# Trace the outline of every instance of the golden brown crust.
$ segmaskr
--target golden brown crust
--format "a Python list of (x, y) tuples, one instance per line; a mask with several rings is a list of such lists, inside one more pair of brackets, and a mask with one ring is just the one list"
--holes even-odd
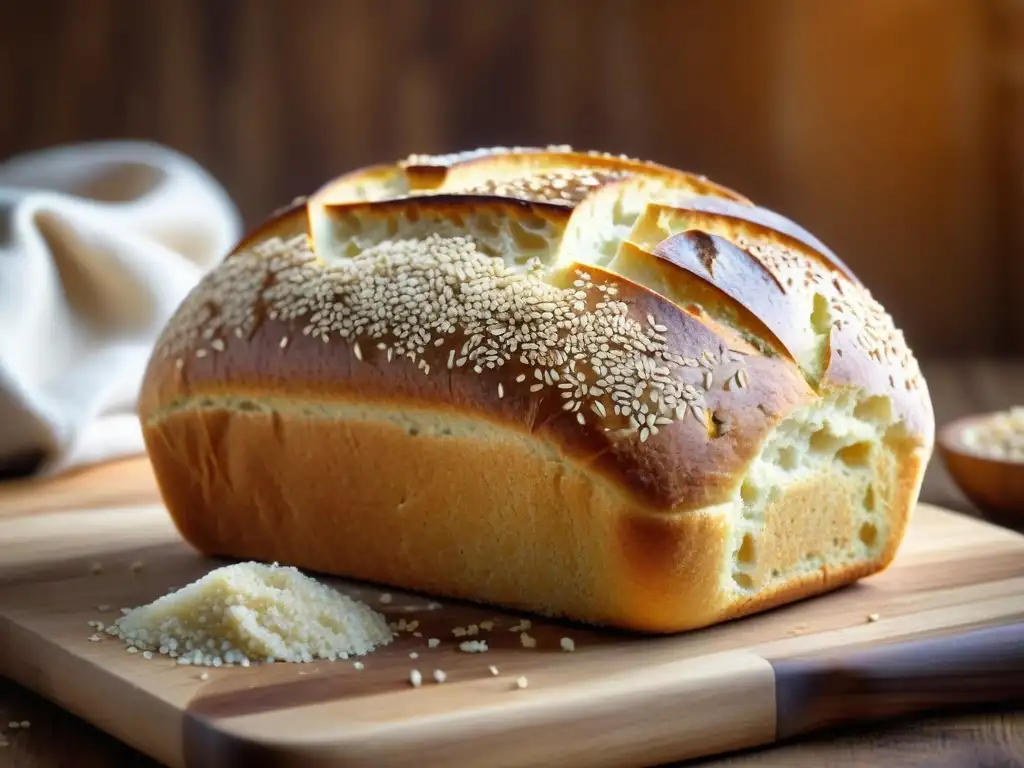
[[(830, 556), (844, 551), (859, 534), (844, 486), (826, 474), (783, 491), (768, 514), (760, 555), (764, 584), (757, 592), (729, 591), (719, 577), (727, 557), (732, 526), (725, 506), (691, 513), (652, 514), (622, 490), (548, 448), (544, 438), (498, 427), (468, 435), (463, 431), (472, 420), (446, 419), (431, 409), (396, 411), (334, 401), (304, 402), (293, 399), (286, 410), (262, 412), (245, 408), (197, 407), (175, 413), (146, 427), (146, 440), (169, 509), (186, 540), (206, 554), (286, 562), (306, 568), (444, 595), (649, 632), (674, 632), (697, 628), (824, 592), (882, 569), (890, 563), (915, 496), (918, 466), (910, 462), (878, 497), (891, 505), (889, 544), (852, 563), (829, 564)], [(804, 568), (807, 553), (821, 557), (821, 567)], [(359, 417), (330, 412), (343, 407), (360, 411)]]
[[(204, 552), (280, 561), (395, 585), (649, 631), (672, 631), (701, 626), (827, 590), (885, 566), (897, 550), (930, 453), (934, 428), (930, 400), (914, 360), (891, 320), (836, 257), (803, 230), (717, 185), (664, 166), (602, 155), (526, 148), (407, 160), (346, 175), (268, 220), (198, 285), (164, 331), (146, 374), (139, 405), (146, 441), (169, 511), (187, 539)], [(616, 195), (646, 191), (665, 200), (614, 221)], [(624, 221), (635, 235), (609, 264), (589, 243), (621, 241)], [(560, 251), (562, 234), (571, 228), (604, 232)]]

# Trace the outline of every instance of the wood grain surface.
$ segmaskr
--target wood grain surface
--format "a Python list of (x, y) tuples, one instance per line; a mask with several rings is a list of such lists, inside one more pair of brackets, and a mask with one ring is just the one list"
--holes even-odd
[[(348, 593), (385, 613), (390, 620), (417, 620), (422, 637), (400, 632), (395, 642), (367, 656), (362, 672), (344, 661), (197, 670), (163, 658), (145, 660), (111, 637), (90, 643), (88, 620), (112, 621), (121, 606), (140, 605), (201, 576), (220, 562), (199, 557), (181, 542), (162, 506), (131, 505), (7, 515), (0, 525), (0, 671), (151, 756), (171, 766), (236, 765), (269, 761), (277, 765), (413, 765), (429, 755), (430, 764), (611, 766), (648, 765), (753, 747), (862, 717), (893, 715), (956, 703), (979, 703), (1024, 696), (1024, 622), (1024, 585), (1024, 536), (922, 504), (897, 562), (888, 572), (831, 595), (700, 632), (659, 639), (605, 631), (532, 617), (536, 649), (522, 648), (516, 627), (523, 617), (484, 607), (446, 601), (432, 610), (430, 597), (336, 581)], [(451, 629), (493, 620), (494, 630), (481, 632), (491, 647), (484, 655), (461, 652)], [(407, 683), (411, 669), (444, 669), (448, 681), (415, 689)], [(559, 639), (572, 636), (576, 652), (561, 651)], [(528, 677), (529, 689), (517, 691), (514, 682), (520, 675)], [(441, 638), (440, 648), (429, 649), (428, 637)], [(383, 590), (394, 596), (386, 605), (378, 599)], [(970, 639), (965, 633), (998, 626)]]
[(1015, 0), (682, 0), (354, 0), (9, 0), (0, 4), (0, 104), (11, 107), (0, 125), (0, 157), (68, 142), (125, 138), (154, 140), (183, 151), (211, 170), (236, 200), (248, 225), (344, 170), (417, 152), (447, 151), (481, 145), (565, 142), (650, 158), (702, 172), (799, 221), (831, 246), (894, 312), (915, 348), (926, 355), (1004, 355), (1024, 351), (1024, 314), (1014, 311), (1014, 298), (1024, 280), (1019, 254), (1022, 191), (1020, 67), (1022, 5)]
[[(898, 714), (900, 705), (934, 703), (951, 692), (949, 673), (963, 673), (960, 702), (978, 700), (978, 684), (988, 684), (980, 699), (992, 701), (999, 689), (990, 676), (999, 672), (1004, 693), (1020, 693), (1020, 635), (976, 637), (971, 645), (912, 653), (911, 663), (894, 664), (891, 647), (882, 660), (859, 654), (883, 641), (947, 635), (953, 625), (972, 627), (1001, 622), (1024, 612), (1024, 560), (1020, 540), (994, 527), (973, 524), (965, 519), (921, 516), (897, 568), (858, 587), (736, 624), (670, 640), (629, 639), (559, 624), (534, 631), (547, 653), (524, 652), (508, 632), (483, 656), (442, 651), (451, 684), (413, 692), (404, 685), (412, 637), (367, 659), (367, 675), (327, 664), (303, 669), (278, 664), (270, 680), (262, 669), (257, 692), (238, 670), (219, 671), (204, 683), (164, 661), (142, 662), (109, 643), (86, 643), (97, 602), (132, 605), (202, 572), (205, 566), (183, 551), (165, 517), (142, 505), (149, 476), (145, 462), (134, 461), (35, 487), (23, 482), (0, 489), (0, 611), (15, 617), (18, 630), (1, 633), (11, 675), (172, 763), (187, 752), (208, 756), (231, 742), (214, 736), (226, 730), (240, 736), (271, 733), (282, 705), (293, 718), (292, 737), (302, 740), (337, 732), (338, 721), (353, 723), (352, 744), (378, 743), (358, 736), (389, 727), (413, 749), (437, 729), (421, 731), (403, 719), (425, 707), (451, 726), (490, 700), (503, 725), (510, 715), (507, 684), (519, 673), (529, 676), (531, 687), (511, 705), (520, 728), (543, 726), (558, 733), (579, 765), (599, 755), (613, 765), (631, 736), (647, 749), (628, 753), (647, 763), (665, 762), (677, 755), (755, 745), (774, 737), (776, 700), (780, 703), (779, 724), (783, 737), (865, 714)], [(715, 758), (727, 765), (823, 765), (857, 746), (847, 738), (813, 752), (814, 740), (752, 754)], [(489, 749), (514, 755), (526, 740), (540, 759), (551, 740), (536, 741), (506, 726), (488, 732), (485, 719), (470, 721), (486, 738), (457, 740), (459, 749), (447, 755), (462, 763)], [(29, 731), (13, 731), (0, 759), (19, 754), (41, 760), (61, 754), (44, 733), (55, 727), (83, 729), (64, 712), (37, 720)], [(1017, 740), (1001, 745), (998, 730), (980, 748), (955, 741), (949, 765), (984, 765), (986, 750), (1006, 761), (1021, 756)], [(1000, 723), (1017, 723), (1016, 714), (925, 722), (916, 733), (984, 733)], [(84, 740), (83, 766), (93, 750), (98, 761), (143, 759), (95, 733)], [(479, 608), (459, 606), (423, 621), (464, 624), (484, 617)], [(24, 709), (3, 716), (31, 720), (33, 708), (49, 706), (21, 690), (11, 702)], [(883, 733), (899, 734), (895, 745), (879, 736), (888, 755), (915, 734), (907, 725), (889, 725)], [(723, 718), (707, 716), (723, 705), (732, 713), (727, 743), (715, 728)], [(570, 656), (556, 651), (562, 633), (576, 637), (580, 650)], [(406, 596), (386, 608), (395, 612), (422, 604), (422, 598)], [(496, 663), (507, 672), (496, 681), (484, 673), (486, 663)], [(111, 490), (126, 490), (124, 505), (111, 509)], [(105, 563), (104, 575), (89, 575), (87, 565), (97, 558)], [(133, 577), (128, 564), (140, 556), (147, 565)], [(656, 738), (668, 724), (677, 741)], [(595, 707), (604, 694), (620, 707)], [(707, 680), (734, 682), (736, 688), (710, 686)], [(659, 702), (659, 707), (641, 706), (646, 695)], [(882, 616), (877, 623), (864, 621), (874, 611)], [(763, 685), (774, 676), (775, 693)], [(883, 711), (880, 700), (898, 708)], [(601, 736), (615, 732), (618, 743)]]

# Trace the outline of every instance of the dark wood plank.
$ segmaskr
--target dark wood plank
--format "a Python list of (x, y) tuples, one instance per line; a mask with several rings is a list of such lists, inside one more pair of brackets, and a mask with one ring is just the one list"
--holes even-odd
[(990, 1), (770, 0), (751, 4), (745, 0), (436, 0), (328, 0), (221, 2), (198, 0), (35, 0), (0, 3), (0, 103), (17, 107), (0, 125), (0, 157), (65, 142), (117, 138), (149, 138), (190, 154), (223, 182), (250, 224), (344, 170), (417, 152), (443, 151), (481, 145), (561, 142), (648, 157), (707, 174), (798, 220), (832, 246), (895, 313), (913, 346), (925, 355), (989, 355), (1024, 349), (1011, 285), (1021, 286), (1019, 149), (1019, 43), (1003, 17), (1021, 18), (1017, 4), (993, 20)]

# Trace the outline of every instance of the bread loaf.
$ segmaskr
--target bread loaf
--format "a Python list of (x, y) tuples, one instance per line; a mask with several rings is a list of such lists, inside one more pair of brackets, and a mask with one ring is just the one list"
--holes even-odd
[(898, 328), (846, 265), (804, 228), (709, 180), (654, 163), (553, 147), (484, 150), (441, 157), (417, 157), (344, 175), (277, 214), (246, 237), (187, 297), (159, 340), (146, 375), (139, 407), (146, 443), (168, 509), (184, 538), (204, 554), (271, 561), (428, 593), (648, 632), (674, 632), (706, 626), (836, 588), (887, 567), (902, 540), (934, 442), (934, 417), (925, 381)]

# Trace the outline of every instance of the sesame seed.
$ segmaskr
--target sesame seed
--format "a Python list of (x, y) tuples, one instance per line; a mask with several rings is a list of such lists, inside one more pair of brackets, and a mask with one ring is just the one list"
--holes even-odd
[(358, 671), (360, 671), (364, 669), (365, 668), (365, 664), (361, 661), (357, 661), (353, 663), (353, 668)]
[(488, 668), (492, 676), (498, 676), (499, 674), (499, 670), (497, 666), (491, 665)]
[(527, 688), (528, 684), (528, 680), (525, 676), (521, 676), (516, 679), (515, 684), (516, 689), (523, 689)]
[(575, 644), (574, 640), (568, 637), (562, 637), (560, 641), (560, 645), (563, 650), (569, 652), (575, 651)]
[(879, 613), (872, 613), (867, 616), (867, 622), (872, 623), (879, 621), (880, 617)]
[(497, 385), (498, 398), (503, 398), (504, 394), (504, 391), (503, 386), (500, 382)]
[(419, 654), (414, 651), (409, 653), (409, 657), (412, 659), (416, 659), (419, 658)]
[(286, 336), (285, 336), (280, 339), (279, 346), (283, 350), (287, 345), (289, 341), (288, 337)]
[(438, 684), (443, 683), (448, 678), (445, 672), (439, 669), (435, 669), (433, 673), (433, 677)]
[(414, 669), (410, 672), (409, 680), (411, 685), (416, 688), (420, 687), (422, 683), (422, 674), (418, 670)]
[(204, 681), (209, 679), (209, 674), (208, 672), (204, 672), (199, 675), (199, 679)]
[[(473, 239), (434, 235), (418, 239), (390, 240), (362, 247), (357, 255), (327, 266), (312, 253), (309, 237), (271, 238), (237, 253), (206, 275), (186, 301), (160, 344), (158, 354), (177, 357), (194, 352), (201, 341), (235, 335), (241, 338), (253, 335), (263, 314), (327, 343), (336, 338), (349, 339), (356, 357), (361, 360), (363, 342), (386, 349), (387, 360), (407, 358), (425, 375), (432, 375), (431, 361), (423, 357), (425, 349), (438, 349), (449, 370), (463, 367), (478, 374), (499, 368), (514, 357), (534, 372), (534, 381), (526, 385), (527, 373), (516, 371), (514, 381), (536, 393), (558, 381), (575, 382), (563, 407), (571, 413), (592, 412), (618, 430), (630, 416), (619, 406), (613, 414), (599, 402), (604, 393), (631, 392), (630, 412), (659, 413), (672, 420), (686, 414), (658, 404), (681, 402), (690, 383), (682, 374), (688, 359), (697, 367), (710, 367), (707, 350), (668, 349), (653, 315), (637, 317), (629, 305), (614, 298), (618, 291), (614, 285), (598, 285), (580, 275), (571, 288), (560, 288), (545, 281), (543, 264), (532, 256), (524, 272), (478, 250)], [(588, 188), (605, 183), (599, 171), (588, 172), (574, 177)], [(685, 402), (704, 408), (701, 392), (696, 390)], [(498, 397), (504, 397), (508, 382), (501, 382)], [(532, 173), (527, 177), (535, 184), (543, 174)], [(588, 417), (575, 417), (584, 426)]]

